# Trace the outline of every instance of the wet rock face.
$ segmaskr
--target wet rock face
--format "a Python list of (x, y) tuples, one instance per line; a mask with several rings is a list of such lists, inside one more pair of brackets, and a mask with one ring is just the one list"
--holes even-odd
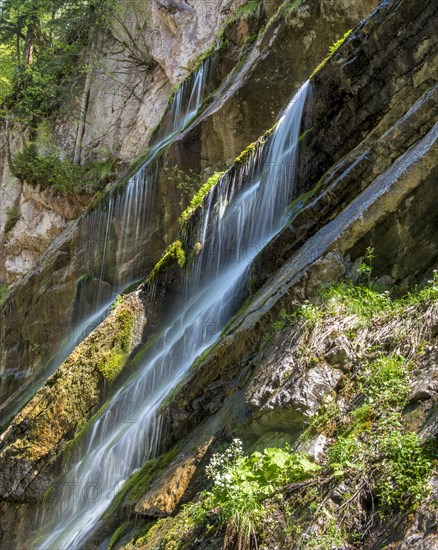
[[(16, 378), (2, 388), (3, 395), (10, 396), (21, 384), (18, 379), (25, 376), (27, 382), (42, 370), (47, 360), (56, 350), (62, 340), (74, 334), (74, 324), (97, 306), (97, 298), (109, 297), (113, 287), (136, 265), (135, 277), (143, 277), (155, 264), (166, 245), (175, 239), (181, 199), (174, 183), (170, 182), (167, 173), (161, 170), (153, 205), (153, 219), (148, 229), (133, 239), (128, 235), (124, 242), (122, 260), (111, 244), (106, 248), (107, 260), (103, 276), (100, 265), (104, 236), (92, 246), (89, 239), (97, 225), (86, 221), (72, 224), (59, 235), (39, 261), (37, 266), (25, 275), (3, 310), (0, 323), (2, 346), (0, 353), (4, 379)], [(200, 122), (187, 132), (165, 155), (163, 163), (199, 173), (224, 168), (252, 141), (274, 122), (277, 112), (325, 54), (331, 42), (366, 14), (367, 6), (360, 0), (354, 2), (347, 13), (332, 11), (322, 2), (304, 2), (289, 13), (287, 21), (280, 17), (236, 74), (230, 85), (204, 113)], [(30, 266), (27, 246), (31, 240), (19, 221), (14, 247), (22, 253), (9, 264), (17, 270), (26, 262), (26, 268)], [(220, 58), (218, 85), (230, 69), (228, 60)], [(169, 5), (160, 9), (156, 16), (163, 19), (176, 16)], [(105, 119), (90, 115), (89, 133)], [(81, 295), (91, 297), (90, 303), (78, 309), (77, 302)], [(119, 237), (120, 227), (113, 226), (109, 238), (110, 243)], [(224, 10), (234, 10), (239, 3), (223, 2)], [(240, 46), (231, 43), (230, 55), (233, 60)], [(58, 216), (56, 199), (50, 207), (53, 216)], [(91, 276), (89, 282), (77, 286), (84, 275)], [(135, 139), (136, 146), (145, 142), (145, 136)], [(107, 99), (100, 98), (96, 105), (105, 106)], [(47, 233), (52, 235), (54, 225), (50, 222)], [(125, 137), (134, 139), (136, 133), (130, 131)], [(172, 35), (172, 45), (182, 38)], [(116, 132), (111, 134), (117, 140), (122, 137)], [(166, 62), (173, 63), (166, 51)], [(196, 9), (201, 9), (201, 3), (192, 5)], [(304, 50), (296, 45), (305, 44)], [(100, 91), (106, 90), (103, 82)]]
[(141, 341), (145, 320), (142, 303), (134, 296), (130, 296), (119, 304), (109, 315), (102, 324), (83, 341), (19, 414), (0, 438), (0, 492), (3, 500), (22, 502), (40, 500), (44, 492), (53, 480), (53, 466), (59, 452), (103, 402), (108, 393), (108, 388), (112, 386), (124, 368), (131, 352)]
[[(216, 39), (216, 35), (225, 23), (246, 0), (197, 0), (190, 3), (149, 0), (144, 3), (121, 1), (106, 34), (102, 36), (97, 48), (83, 141), (82, 160), (89, 158), (112, 158), (127, 162), (144, 152), (154, 129), (165, 111), (171, 90), (187, 76), (195, 61)], [(21, 150), (24, 143), (30, 139), (28, 131), (18, 125), (7, 128), (0, 122), (0, 283), (14, 283), (35, 265), (36, 261), (71, 219), (77, 218), (91, 201), (91, 197), (62, 198), (50, 196), (49, 192), (42, 193), (37, 189), (23, 188), (11, 174), (8, 165), (8, 154)], [(59, 147), (67, 158), (72, 158), (76, 140), (79, 99), (70, 109), (74, 114), (71, 119), (56, 121), (51, 130)], [(4, 231), (10, 209), (16, 209), (17, 222), (12, 231)]]
[[(279, 397), (278, 418), (265, 429), (283, 428), (286, 422), (280, 413), (283, 403), (292, 402), (290, 423), (304, 420), (299, 408), (301, 397), (294, 394), (295, 383), (307, 392), (308, 402), (304, 406), (314, 403), (312, 385), (321, 382), (323, 391), (330, 392), (351, 367), (352, 350), (345, 342), (334, 337), (324, 351), (324, 367), (301, 379), (297, 373), (289, 386), (289, 380), (295, 368), (296, 358), (282, 348), (266, 360), (256, 354), (259, 336), (282, 306), (312, 295), (323, 280), (336, 281), (354, 270), (338, 253), (355, 260), (363, 256), (368, 245), (375, 246), (377, 259), (373, 265), (377, 276), (389, 275), (391, 281), (405, 286), (421, 279), (437, 262), (436, 237), (437, 219), (432, 206), (436, 201), (436, 188), (432, 191), (436, 168), (437, 115), (434, 70), (437, 49), (430, 20), (434, 17), (436, 6), (429, 1), (420, 17), (418, 4), (410, 0), (402, 2), (386, 2), (352, 34), (351, 38), (315, 76), (312, 112), (315, 136), (301, 166), (303, 191), (309, 191), (319, 184), (288, 227), (259, 256), (254, 271), (264, 284), (251, 304), (250, 314), (241, 316), (213, 352), (209, 363), (197, 367), (188, 377), (187, 384), (170, 405), (168, 410), (170, 430), (180, 434), (218, 409), (226, 400), (233, 387), (243, 387), (257, 363), (264, 364), (266, 380), (260, 379), (247, 404), (252, 411), (268, 402), (272, 396), (284, 394), (284, 401)], [(409, 40), (399, 31), (406, 13), (412, 22)], [(414, 234), (425, 238), (426, 254), (419, 246)], [(392, 47), (383, 51), (381, 45), (390, 36)], [(378, 76), (381, 70), (387, 71), (383, 82)], [(360, 60), (365, 54), (369, 62), (363, 65)], [(382, 85), (385, 89), (380, 102), (378, 98)], [(374, 88), (375, 98), (369, 98)], [(278, 364), (278, 369), (267, 367)]]

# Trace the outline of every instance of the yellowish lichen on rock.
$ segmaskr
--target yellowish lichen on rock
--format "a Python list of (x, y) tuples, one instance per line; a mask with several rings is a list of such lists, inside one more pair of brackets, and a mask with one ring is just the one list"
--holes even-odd
[(10, 464), (25, 459), (35, 463), (53, 453), (63, 439), (70, 439), (72, 435), (78, 432), (104, 397), (106, 384), (114, 382), (122, 371), (134, 343), (136, 319), (144, 320), (141, 303), (134, 294), (121, 301), (102, 323), (78, 346), (55, 373), (16, 417), (3, 438), (3, 449), (0, 455), (3, 464)]

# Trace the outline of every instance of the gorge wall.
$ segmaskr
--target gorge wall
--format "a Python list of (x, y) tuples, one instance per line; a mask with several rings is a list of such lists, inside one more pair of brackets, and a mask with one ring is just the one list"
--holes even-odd
[[(73, 539), (82, 548), (132, 549), (235, 548), (433, 548), (438, 542), (436, 507), (437, 370), (437, 314), (438, 222), (436, 210), (437, 154), (437, 8), (433, 1), (387, 0), (380, 2), (303, 1), (282, 3), (264, 2), (264, 11), (226, 27), (227, 43), (212, 57), (207, 80), (213, 86), (196, 117), (163, 149), (154, 167), (154, 184), (155, 194), (149, 198), (154, 214), (146, 235), (122, 241), (127, 255), (101, 272), (101, 256), (88, 264), (92, 212), (109, 212), (112, 199), (130, 185), (136, 165), (115, 192), (109, 192), (58, 236), (11, 292), (2, 307), (2, 371), (12, 377), (3, 387), (5, 430), (0, 438), (0, 541), (11, 548), (68, 548)], [(236, 474), (235, 485), (249, 479), (271, 448), (284, 448), (295, 461), (288, 481), (266, 491), (246, 533), (233, 515), (224, 522), (227, 501), (213, 501), (215, 481), (205, 473), (212, 456), (237, 439), (244, 445), (239, 467), (252, 452), (259, 452), (251, 467)], [(165, 365), (179, 361), (171, 354), (154, 375), (156, 360), (174, 346), (173, 334), (194, 338), (186, 319), (197, 306), (197, 290), (210, 296), (200, 282), (217, 255), (218, 268), (228, 253), (229, 279), (245, 258), (249, 269), (234, 295), (222, 294), (229, 316), (202, 317), (203, 352), (174, 377), (173, 385), (148, 397), (157, 409), (155, 417), (139, 416), (148, 402), (138, 388), (127, 402), (120, 398), (152, 370), (150, 387), (168, 376)], [(245, 231), (243, 214), (253, 192), (270, 172), (290, 183), (287, 212), (281, 229), (259, 247)], [(151, 18), (167, 8), (166, 33), (173, 35), (173, 57), (155, 43), (154, 56), (172, 84), (182, 78), (196, 34), (188, 22), (185, 38), (176, 32), (177, 22), (192, 21), (194, 2), (151, 2)], [(269, 151), (279, 134), (272, 126), (283, 106), (309, 77), (308, 94), (300, 120), (293, 169), (273, 161)], [(113, 288), (123, 294), (96, 319), (82, 341), (48, 364), (66, 333), (62, 326), (94, 312), (96, 291), (113, 303)], [(178, 197), (168, 167), (208, 177), (225, 169), (177, 221), (188, 200)], [(142, 123), (136, 110), (107, 140), (129, 159), (139, 141), (135, 133)], [(103, 483), (136, 453), (138, 466), (114, 490), (109, 501)], [(72, 537), (68, 523), (82, 508), (94, 520), (84, 539)], [(94, 501), (79, 492), (84, 475), (98, 492)], [(130, 432), (125, 458), (113, 453), (118, 441)], [(99, 471), (80, 472), (94, 462), (93, 453), (103, 453)], [(235, 242), (221, 242), (229, 236), (220, 224), (235, 224)], [(243, 484), (233, 498), (259, 498)], [(121, 284), (130, 270), (136, 273), (134, 287)], [(72, 494), (65, 491), (73, 471), (78, 480)], [(93, 131), (103, 122), (96, 103)], [(254, 234), (264, 222), (262, 215), (250, 225)], [(161, 131), (169, 125), (172, 109), (164, 114)], [(218, 28), (205, 24), (204, 38)], [(299, 478), (303, 463), (309, 470)]]

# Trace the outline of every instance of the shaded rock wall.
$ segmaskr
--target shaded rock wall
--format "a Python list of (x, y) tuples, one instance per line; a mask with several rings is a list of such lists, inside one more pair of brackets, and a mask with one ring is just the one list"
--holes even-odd
[[(53, 480), (53, 464), (60, 450), (64, 448), (66, 441), (79, 432), (85, 423), (104, 401), (110, 388), (121, 374), (133, 349), (141, 342), (144, 326), (146, 322), (142, 304), (136, 296), (132, 295), (124, 300), (113, 309), (103, 323), (82, 342), (49, 380), (45, 386), (34, 396), (1, 436), (0, 485), (4, 500), (20, 502), (39, 501), (47, 488)], [(12, 488), (9, 483), (10, 478), (15, 480)]]
[[(340, 10), (324, 2), (304, 2), (288, 12), (281, 12), (253, 44), (246, 45), (236, 38), (226, 47), (213, 79), (225, 81), (201, 117), (164, 155), (161, 165), (175, 166), (198, 173), (210, 173), (212, 169), (221, 169), (263, 130), (271, 126), (280, 107), (305, 77), (325, 54), (331, 42), (367, 13), (370, 4), (357, 0), (349, 10), (347, 18), (341, 5)], [(106, 297), (110, 295), (115, 279), (129, 264), (124, 265), (111, 261), (103, 282), (99, 281), (100, 273), (99, 255), (91, 257), (88, 239), (92, 229), (85, 218), (78, 224), (72, 224), (49, 248), (39, 261), (37, 266), (23, 278), (2, 309), (2, 346), (0, 356), (4, 377), (27, 377), (31, 373), (29, 382), (40, 372), (48, 358), (57, 348), (62, 339), (74, 331), (74, 323), (80, 316), (75, 308), (74, 299), (78, 297), (77, 282), (84, 273), (92, 275), (90, 288), (104, 284)], [(144, 274), (152, 267), (166, 244), (173, 241), (177, 232), (176, 220), (181, 207), (174, 184), (170, 184), (167, 172), (159, 171), (153, 207), (154, 221), (148, 231), (142, 233), (143, 245), (136, 241), (136, 250), (149, 249), (148, 255), (140, 254), (137, 272)], [(237, 60), (243, 47), (243, 61), (226, 77), (231, 68), (227, 62), (227, 55)], [(272, 94), (272, 86), (280, 74), (292, 75), (281, 82), (285, 82)], [(291, 51), (286, 45), (301, 42), (307, 45), (305, 49)], [(13, 383), (4, 389), (6, 395), (11, 395), (16, 387)], [(228, 117), (227, 112), (242, 112), (242, 117)], [(222, 129), (217, 133), (219, 121)], [(260, 102), (263, 95), (263, 109)]]
[[(159, 0), (140, 1), (124, 0), (116, 4), (108, 29), (99, 38), (91, 63), (92, 73), (82, 145), (82, 160), (89, 158), (112, 158), (125, 163), (136, 157), (144, 151), (167, 106), (168, 98), (173, 86), (179, 85), (188, 74), (198, 56), (214, 42), (218, 31), (246, 0), (218, 0), (213, 3), (202, 0), (194, 0), (189, 4), (183, 1), (176, 5)], [(39, 199), (39, 192), (23, 193), (19, 182), (11, 175), (8, 166), (8, 155), (20, 150), (29, 137), (29, 131), (19, 125), (10, 125), (7, 130), (4, 120), (0, 127), (0, 236), (0, 283), (16, 281), (35, 265), (36, 260), (72, 218), (76, 218), (92, 200), (89, 196), (78, 202), (72, 216), (70, 201), (60, 197), (50, 200)], [(77, 138), (81, 98), (76, 98), (60, 117), (49, 125), (57, 145), (64, 155), (72, 158)], [(11, 232), (5, 230), (7, 210), (16, 206), (19, 221)]]

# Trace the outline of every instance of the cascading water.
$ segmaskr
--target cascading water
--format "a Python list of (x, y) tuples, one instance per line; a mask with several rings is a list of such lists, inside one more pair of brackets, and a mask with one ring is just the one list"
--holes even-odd
[[(171, 123), (164, 136), (158, 135), (148, 152), (148, 157), (142, 166), (129, 180), (121, 192), (115, 191), (111, 193), (107, 202), (94, 210), (84, 231), (83, 237), (90, 255), (95, 257), (100, 268), (98, 276), (101, 281), (113, 280), (118, 292), (141, 274), (142, 260), (145, 254), (142, 236), (153, 227), (151, 208), (157, 175), (154, 161), (163, 150), (168, 147), (197, 114), (205, 97), (206, 81), (213, 58), (207, 58), (201, 64), (195, 73), (180, 86), (173, 97), (168, 118)], [(100, 294), (97, 298), (98, 305), (102, 300)]]
[[(147, 159), (138, 171), (132, 175), (122, 190), (110, 193), (108, 200), (91, 212), (82, 222), (80, 241), (84, 243), (83, 271), (93, 274), (99, 285), (92, 297), (88, 296), (85, 304), (77, 303), (76, 308), (80, 311), (86, 305), (88, 313), (73, 321), (66, 331), (68, 335), (53, 358), (49, 362), (40, 377), (33, 381), (13, 404), (8, 405), (8, 411), (2, 411), (2, 421), (13, 417), (27, 401), (68, 356), (74, 348), (101, 322), (118, 293), (125, 288), (141, 275), (146, 253), (144, 236), (157, 229), (153, 225), (151, 213), (155, 189), (156, 173), (155, 161), (160, 152), (170, 145), (175, 139), (197, 115), (206, 95), (206, 81), (215, 59), (213, 55), (205, 59), (191, 76), (183, 82), (173, 96), (167, 117), (170, 121), (149, 149)], [(0, 360), (0, 375), (3, 369)]]
[[(44, 526), (41, 530), (35, 547), (44, 550), (81, 548), (98, 523), (100, 517), (110, 503), (116, 491), (156, 450), (160, 435), (159, 407), (163, 400), (182, 378), (197, 356), (218, 339), (222, 328), (232, 315), (252, 261), (258, 253), (284, 225), (288, 219), (284, 213), (292, 195), (295, 176), (297, 146), (303, 110), (309, 85), (307, 81), (286, 108), (263, 154), (264, 158), (256, 160), (231, 177), (227, 174), (219, 181), (206, 206), (199, 235), (203, 247), (193, 272), (187, 278), (191, 280), (169, 325), (135, 376), (113, 396), (104, 413), (97, 419), (80, 449), (79, 456), (67, 474), (53, 516), (49, 518), (43, 513)], [(126, 413), (129, 409), (132, 413), (128, 422)]]

